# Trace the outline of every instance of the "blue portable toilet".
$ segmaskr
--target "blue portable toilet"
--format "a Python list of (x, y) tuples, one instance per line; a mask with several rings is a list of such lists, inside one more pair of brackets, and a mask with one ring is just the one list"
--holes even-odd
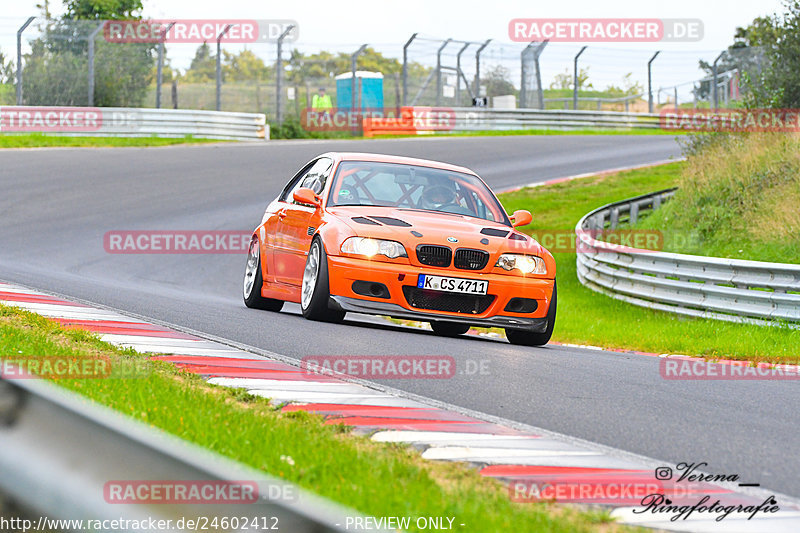
[[(382, 109), (384, 106), (383, 91), (383, 74), (378, 72), (360, 71), (356, 71), (356, 100), (355, 105), (356, 109)], [(352, 107), (352, 72), (348, 72), (336, 76), (337, 100), (337, 108), (348, 110)]]

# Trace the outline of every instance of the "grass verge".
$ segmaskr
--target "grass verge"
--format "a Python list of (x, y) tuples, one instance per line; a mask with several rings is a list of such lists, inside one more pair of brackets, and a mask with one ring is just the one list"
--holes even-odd
[(0, 134), (0, 148), (66, 147), (139, 147), (162, 146), (181, 144), (214, 143), (224, 141), (209, 139), (203, 139), (187, 136), (179, 138), (147, 137), (75, 137), (52, 135), (40, 133), (18, 134), (7, 134)]
[(37, 315), (0, 304), (0, 357), (53, 356), (73, 358), (107, 358), (112, 368), (112, 375), (135, 375), (139, 377), (123, 379), (58, 380), (58, 384), (149, 425), (163, 430), (269, 474), (292, 482), (323, 496), (374, 516), (450, 516), (467, 531), (571, 532), (576, 531), (629, 531), (633, 529), (611, 523), (607, 513), (546, 504), (520, 504), (511, 502), (506, 488), (498, 482), (480, 477), (477, 471), (463, 464), (430, 462), (422, 459), (417, 451), (407, 446), (376, 443), (366, 438), (348, 434), (344, 426), (323, 424), (321, 417), (301, 412), (281, 413), (265, 400), (237, 390), (210, 385), (199, 376), (182, 371), (170, 364), (151, 360), (132, 351), (113, 348), (86, 331), (66, 329)]
[(800, 263), (800, 143), (800, 136), (781, 133), (763, 134), (702, 136), (697, 142), (699, 148), (689, 159), (677, 182), (679, 189), (672, 200), (636, 226), (647, 229), (669, 228), (665, 238), (666, 249), (672, 252), (789, 263)]
[[(583, 287), (576, 277), (576, 253), (554, 253), (558, 270), (559, 308), (553, 339), (557, 341), (663, 353), (675, 353), (718, 358), (776, 362), (800, 362), (800, 331), (783, 328), (745, 325), (709, 320), (687, 318), (668, 313), (649, 310), (618, 301)], [(586, 213), (605, 204), (680, 184), (679, 176), (689, 163), (678, 162), (665, 165), (570, 181), (543, 187), (530, 188), (499, 195), (506, 210), (529, 209), (534, 215), (533, 224), (522, 229), (528, 233), (548, 231), (573, 231), (578, 220)]]

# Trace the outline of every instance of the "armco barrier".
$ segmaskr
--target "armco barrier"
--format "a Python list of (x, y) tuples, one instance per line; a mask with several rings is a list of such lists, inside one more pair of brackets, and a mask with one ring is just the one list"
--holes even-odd
[[(582, 129), (657, 129), (661, 127), (661, 117), (656, 114), (643, 114), (609, 111), (511, 109), (402, 107), (399, 118), (363, 118), (362, 124), (365, 137), (372, 137), (378, 135), (410, 135), (431, 133), (435, 131), (439, 133), (481, 131), (489, 130), (494, 131), (539, 129), (571, 130)], [(446, 115), (447, 121), (441, 120)]]
[(138, 108), (56, 107), (4, 106), (0, 108), (0, 133), (39, 132), (58, 135), (73, 136), (168, 137), (184, 137), (188, 135), (201, 138), (228, 140), (269, 140), (269, 127), (264, 114), (220, 112), (211, 111)]
[(643, 114), (609, 111), (557, 110), (470, 108), (454, 108), (456, 120), (452, 131), (506, 130), (545, 129), (571, 130), (578, 129), (657, 129), (661, 126), (659, 114)]
[(577, 273), (579, 280), (584, 286), (617, 299), (648, 308), (692, 316), (747, 323), (764, 324), (777, 320), (791, 323), (792, 328), (800, 325), (800, 296), (800, 265), (706, 257), (620, 247), (593, 239), (594, 230), (605, 228), (615, 229), (621, 221), (635, 223), (641, 210), (657, 208), (675, 193), (673, 188), (606, 205), (585, 215), (576, 225), (576, 233), (584, 251), (577, 253)]
[[(271, 529), (301, 533), (345, 531), (346, 518), (364, 515), (311, 493), (292, 484), (223, 457), (104, 407), (93, 404), (83, 397), (41, 380), (6, 379), (0, 374), (0, 487), (0, 505), (5, 496), (31, 514), (70, 521), (132, 521), (142, 524), (171, 520), (170, 527), (125, 525), (96, 527), (69, 526), (58, 530), (173, 531), (194, 529), (244, 531)], [(203, 486), (202, 497), (173, 499), (168, 491), (172, 484), (172, 495), (182, 486)], [(215, 496), (215, 486), (234, 496), (237, 487), (249, 488), (252, 497), (231, 501)], [(125, 489), (123, 500), (115, 498), (113, 486), (137, 487), (151, 488), (146, 496)], [(199, 526), (180, 525), (179, 519), (195, 521)], [(51, 527), (35, 527), (42, 532)]]

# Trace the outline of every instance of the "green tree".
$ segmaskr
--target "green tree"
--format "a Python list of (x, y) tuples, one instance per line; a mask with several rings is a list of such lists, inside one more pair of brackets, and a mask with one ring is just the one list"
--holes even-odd
[(501, 65), (496, 65), (481, 75), (481, 84), (486, 86), (486, 96), (490, 98), (495, 96), (512, 95), (517, 95), (518, 93), (511, 80), (509, 69)]
[(211, 81), (215, 79), (216, 67), (216, 56), (212, 55), (210, 46), (206, 43), (202, 43), (196, 51), (195, 56), (192, 60), (183, 78), (186, 82), (193, 83), (197, 83)]
[[(550, 89), (573, 89), (574, 75), (573, 71), (567, 68), (564, 72), (556, 75), (550, 86)], [(578, 89), (592, 89), (593, 87), (592, 83), (587, 83), (589, 76), (589, 70), (587, 66), (586, 68), (579, 68), (578, 75)]]
[[(25, 55), (24, 86), (25, 103), (31, 105), (86, 105), (88, 101), (88, 35), (97, 28), (98, 20), (138, 18), (142, 7), (140, 0), (65, 0), (66, 14), (60, 20), (47, 22), (42, 26), (42, 37), (31, 41), (31, 52)], [(136, 107), (142, 105), (148, 88), (153, 78), (154, 48), (153, 44), (109, 43), (98, 37), (95, 42), (94, 79), (94, 105)], [(49, 14), (49, 0), (38, 5), (45, 15)]]
[(141, 0), (63, 0), (66, 11), (65, 18), (84, 20), (134, 19), (139, 19), (143, 6)]
[(606, 90), (611, 97), (631, 96), (641, 94), (645, 91), (641, 83), (632, 79), (633, 73), (630, 72), (623, 76), (622, 88), (614, 85), (609, 85)]
[(265, 80), (269, 78), (272, 70), (266, 66), (264, 62), (250, 50), (244, 49), (238, 54), (232, 54), (223, 50), (223, 76), (226, 81), (242, 81)]

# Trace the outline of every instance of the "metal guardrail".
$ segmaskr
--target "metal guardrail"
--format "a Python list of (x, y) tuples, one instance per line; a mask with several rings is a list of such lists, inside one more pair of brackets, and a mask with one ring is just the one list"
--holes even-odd
[(560, 130), (579, 129), (657, 129), (661, 127), (659, 114), (630, 113), (611, 111), (557, 110), (473, 108), (453, 108), (455, 115), (455, 127), (450, 131), (509, 130), (536, 129), (556, 129)]
[(577, 273), (579, 280), (584, 286), (617, 299), (648, 308), (691, 316), (765, 325), (781, 321), (789, 322), (792, 327), (800, 327), (796, 322), (800, 322), (800, 265), (729, 259), (670, 253), (623, 247), (594, 239), (595, 230), (616, 228), (621, 221), (635, 224), (642, 210), (657, 208), (674, 194), (674, 188), (608, 204), (585, 215), (578, 223), (575, 230), (581, 247), (577, 254)]
[[(346, 518), (364, 516), (284, 481), (269, 476), (98, 405), (78, 395), (37, 379), (4, 379), (0, 378), (0, 493), (22, 508), (26, 516), (37, 516), (70, 521), (84, 520), (83, 527), (64, 525), (58, 529), (75, 531), (97, 529), (86, 527), (86, 521), (119, 520), (141, 521), (141, 526), (102, 526), (102, 530), (153, 531), (147, 520), (172, 520), (171, 527), (158, 530), (179, 530), (194, 529), (185, 523), (181, 528), (177, 520), (207, 520), (207, 529), (224, 531), (276, 529), (282, 531), (317, 533), (346, 530)], [(256, 488), (254, 501), (213, 503), (168, 503), (153, 500), (134, 503), (109, 502), (107, 484), (122, 481), (205, 482), (225, 487), (233, 485)], [(43, 524), (38, 530), (52, 529)], [(218, 526), (211, 527), (216, 516)]]
[(133, 108), (61, 107), (2, 106), (0, 110), (0, 133), (35, 132), (69, 136), (109, 136), (142, 137), (154, 136), (165, 137), (184, 137), (189, 135), (199, 138), (227, 140), (269, 140), (269, 127), (264, 114), (223, 112), (198, 110)]

